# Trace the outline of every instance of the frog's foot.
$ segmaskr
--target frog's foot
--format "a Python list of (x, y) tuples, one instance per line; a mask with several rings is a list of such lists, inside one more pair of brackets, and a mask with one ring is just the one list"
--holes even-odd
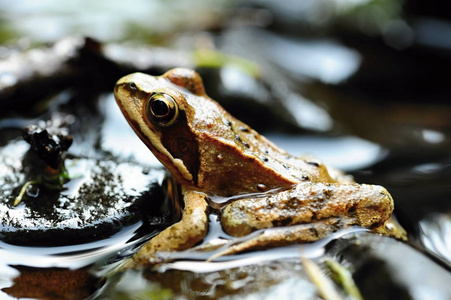
[(182, 219), (178, 222), (167, 228), (154, 237), (146, 244), (140, 248), (134, 256), (124, 263), (123, 269), (156, 264), (163, 261), (162, 257), (158, 257), (158, 252), (167, 252), (184, 250), (190, 248), (202, 240), (205, 236), (208, 230), (208, 216), (207, 212), (208, 206), (205, 194), (189, 190), (183, 192), (183, 197), (185, 205), (182, 214)]
[(323, 238), (332, 233), (344, 227), (350, 226), (351, 221), (348, 219), (342, 219), (335, 217), (330, 218), (313, 223), (307, 224), (300, 224), (291, 226), (265, 229), (254, 232), (247, 236), (239, 238), (222, 247), (213, 255), (208, 260), (210, 261), (222, 256), (236, 254), (244, 251), (268, 248), (272, 247), (289, 245), (297, 243), (302, 243), (313, 242)]
[(371, 230), (373, 232), (392, 237), (399, 240), (406, 241), (407, 241), (407, 233), (405, 229), (398, 223), (396, 219), (393, 216), (382, 225), (378, 227)]

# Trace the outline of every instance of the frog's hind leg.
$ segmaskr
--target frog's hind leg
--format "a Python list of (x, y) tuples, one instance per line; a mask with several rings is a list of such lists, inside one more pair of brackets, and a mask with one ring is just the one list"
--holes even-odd
[(241, 237), (231, 241), (231, 243), (225, 245), (209, 258), (209, 261), (222, 256), (229, 255), (251, 250), (261, 249), (279, 246), (284, 246), (299, 243), (304, 243), (313, 242), (323, 238), (332, 233), (344, 227), (350, 226), (352, 224), (344, 224), (349, 221), (346, 219), (341, 219), (337, 217), (332, 217), (327, 219), (312, 223), (306, 224), (301, 224), (290, 226), (264, 229), (252, 233), (244, 237)]
[(165, 229), (140, 248), (136, 254), (127, 262), (124, 264), (125, 268), (130, 268), (139, 266), (152, 265), (162, 262), (162, 259), (157, 256), (157, 252), (167, 252), (184, 250), (190, 248), (202, 240), (205, 236), (208, 230), (208, 206), (205, 194), (189, 190), (183, 190), (183, 197), (185, 205), (182, 214), (182, 219), (178, 222)]
[[(223, 211), (221, 222), (224, 231), (235, 237), (245, 237), (243, 239), (213, 257), (231, 254), (253, 249), (298, 243), (312, 242), (318, 240), (339, 229), (354, 226), (359, 226), (374, 230), (383, 226), (390, 217), (393, 210), (393, 200), (388, 192), (382, 186), (359, 184), (311, 183), (299, 183), (292, 188), (262, 197), (257, 197), (237, 200), (228, 205)], [(391, 236), (387, 230), (378, 232)]]
[[(388, 192), (382, 186), (359, 184), (344, 184), (300, 183), (291, 188), (263, 197), (257, 197), (238, 200), (230, 204), (224, 209), (221, 219), (222, 228), (231, 236), (244, 236), (256, 230), (274, 227), (294, 226), (300, 224), (313, 224), (336, 217), (341, 219), (347, 224), (356, 225), (368, 228), (379, 227), (389, 219), (393, 210), (393, 200)], [(349, 226), (340, 223), (341, 227)]]

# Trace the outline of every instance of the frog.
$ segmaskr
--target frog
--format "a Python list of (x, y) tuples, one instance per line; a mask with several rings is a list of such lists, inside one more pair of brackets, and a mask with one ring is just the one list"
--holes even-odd
[(258, 249), (298, 243), (309, 243), (319, 240), (340, 229), (355, 226), (359, 226), (380, 234), (405, 239), (405, 231), (392, 217), (394, 202), (389, 192), (380, 185), (354, 183), (353, 177), (333, 167), (326, 165), (311, 155), (294, 156), (280, 148), (246, 124), (235, 118), (219, 104), (207, 95), (202, 79), (196, 71), (184, 68), (174, 68), (159, 76), (137, 73), (127, 75), (118, 80), (114, 88), (114, 97), (123, 115), (135, 133), (172, 175), (177, 185), (183, 207), (181, 219), (152, 238), (138, 250), (130, 260), (129, 266), (146, 266), (161, 262), (158, 253), (187, 250), (200, 243), (209, 231), (209, 215), (212, 209), (211, 198), (220, 197), (232, 199), (217, 211), (223, 231), (233, 237), (249, 236), (255, 232), (259, 233), (223, 251), (225, 255)]

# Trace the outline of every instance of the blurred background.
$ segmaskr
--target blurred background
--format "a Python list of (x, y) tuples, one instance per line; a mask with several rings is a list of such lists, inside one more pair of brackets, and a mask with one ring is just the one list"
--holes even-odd
[[(194, 67), (203, 77), (208, 95), (219, 102), (234, 115), (265, 135), (287, 151), (297, 155), (309, 153), (353, 175), (357, 182), (381, 184), (389, 190), (395, 200), (395, 212), (401, 224), (408, 230), (411, 240), (449, 268), (451, 243), (451, 87), (448, 74), (451, 67), (451, 4), (445, 1), (397, 0), (337, 0), (273, 1), (265, 0), (243, 1), (234, 0), (110, 1), (0, 0), (0, 117), (5, 121), (40, 118), (63, 104), (64, 110), (70, 111), (75, 102), (52, 98), (63, 90), (78, 90), (76, 99), (95, 99), (102, 116), (93, 123), (92, 119), (85, 122), (78, 108), (75, 113), (80, 115), (80, 138), (70, 150), (75, 154), (88, 153), (83, 142), (95, 135), (93, 145), (113, 155), (127, 157), (131, 154), (136, 160), (153, 165), (159, 164), (133, 141), (124, 145), (118, 141), (124, 138), (114, 118), (110, 119), (111, 92), (115, 82), (121, 76), (136, 70), (158, 75), (173, 67)], [(6, 145), (9, 136), (2, 135), (1, 145)], [(73, 58), (72, 48), (80, 50)], [(90, 128), (93, 124), (97, 126), (94, 134)]]

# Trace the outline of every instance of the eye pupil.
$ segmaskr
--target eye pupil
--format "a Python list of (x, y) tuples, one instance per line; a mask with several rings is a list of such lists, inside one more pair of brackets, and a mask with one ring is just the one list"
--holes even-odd
[(173, 124), (177, 120), (178, 116), (178, 108), (177, 104), (173, 98), (169, 95), (164, 93), (156, 93), (151, 96), (147, 103), (146, 109), (147, 119), (156, 125), (165, 127)]
[(151, 109), (153, 114), (158, 117), (163, 117), (168, 115), (170, 111), (170, 110), (166, 102), (161, 100), (156, 100), (151, 103)]

